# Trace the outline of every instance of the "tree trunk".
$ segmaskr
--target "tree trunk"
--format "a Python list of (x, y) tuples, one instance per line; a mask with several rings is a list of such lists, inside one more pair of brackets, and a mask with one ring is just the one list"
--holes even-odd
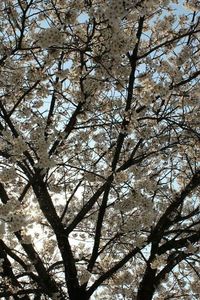
[(155, 278), (156, 270), (150, 268), (152, 267), (148, 266), (146, 269), (144, 276), (139, 286), (138, 292), (136, 300), (151, 300), (153, 297), (155, 290)]
[(73, 293), (72, 290), (69, 296), (69, 299), (72, 300), (88, 300), (89, 298), (87, 294), (87, 293), (84, 288), (80, 287), (79, 289), (73, 290)]

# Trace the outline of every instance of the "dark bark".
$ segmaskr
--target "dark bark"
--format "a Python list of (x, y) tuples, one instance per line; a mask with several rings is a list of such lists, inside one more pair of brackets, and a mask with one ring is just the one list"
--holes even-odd
[(155, 269), (151, 269), (150, 265), (148, 266), (147, 267), (144, 276), (139, 286), (137, 297), (136, 299), (139, 300), (151, 300), (155, 291), (155, 279), (156, 271)]

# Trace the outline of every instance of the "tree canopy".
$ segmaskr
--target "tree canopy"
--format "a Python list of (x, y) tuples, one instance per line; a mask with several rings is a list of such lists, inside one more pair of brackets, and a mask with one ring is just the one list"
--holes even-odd
[(200, 162), (200, 100), (200, 1), (194, 0), (1, 0), (0, 6), (0, 299), (63, 300), (165, 300), (172, 299), (191, 300), (200, 298), (200, 287), (198, 283), (200, 275), (200, 212), (199, 208)]

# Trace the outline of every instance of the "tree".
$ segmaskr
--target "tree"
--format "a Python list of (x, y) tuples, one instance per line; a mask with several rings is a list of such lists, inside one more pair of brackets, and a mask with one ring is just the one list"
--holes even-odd
[(195, 0), (180, 1), (158, 0), (65, 0), (1, 0), (0, 8), (0, 185), (0, 299), (62, 299), (79, 300), (98, 299), (135, 300), (199, 299), (200, 256), (199, 249), (200, 232), (199, 187), (200, 183), (199, 154), (200, 133), (199, 129), (200, 111), (199, 107), (200, 49), (200, 3)]

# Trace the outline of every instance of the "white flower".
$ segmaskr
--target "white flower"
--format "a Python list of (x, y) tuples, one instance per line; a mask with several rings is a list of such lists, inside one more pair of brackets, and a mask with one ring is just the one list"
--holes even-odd
[(62, 33), (57, 29), (59, 28), (46, 28), (48, 29), (44, 29), (38, 36), (38, 40), (37, 42), (40, 47), (44, 49), (48, 48), (52, 46), (62, 46), (62, 45), (64, 41), (64, 37), (63, 33)]
[[(5, 223), (4, 222), (0, 222), (0, 239), (2, 239), (5, 233)], [(1, 261), (1, 260), (0, 259), (0, 261)]]
[(166, 264), (166, 258), (163, 256), (156, 256), (155, 258), (151, 263), (151, 267), (152, 269), (156, 269), (161, 267)]
[(85, 269), (81, 269), (80, 272), (80, 276), (79, 277), (80, 283), (81, 285), (87, 282), (89, 279), (91, 275), (89, 271)]
[(16, 168), (12, 167), (8, 169), (4, 169), (0, 174), (0, 178), (2, 182), (8, 182), (14, 179), (16, 175), (15, 169)]

